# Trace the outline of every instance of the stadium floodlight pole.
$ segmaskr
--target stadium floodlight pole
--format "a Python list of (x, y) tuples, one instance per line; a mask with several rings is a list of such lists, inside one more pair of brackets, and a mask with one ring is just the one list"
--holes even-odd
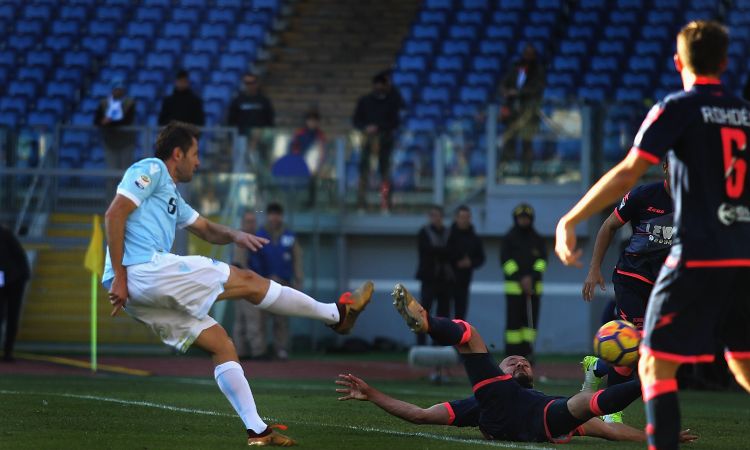
[(84, 265), (87, 270), (91, 272), (90, 317), (90, 364), (92, 372), (97, 372), (97, 302), (98, 284), (103, 272), (104, 258), (104, 238), (101, 226), (101, 221), (99, 215), (94, 215), (92, 222), (92, 235), (86, 253), (84, 261)]

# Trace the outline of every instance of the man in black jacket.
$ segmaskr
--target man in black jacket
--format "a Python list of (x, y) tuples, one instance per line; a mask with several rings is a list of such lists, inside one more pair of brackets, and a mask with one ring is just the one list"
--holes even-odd
[(455, 274), (455, 286), (453, 294), (454, 302), (454, 315), (456, 319), (464, 320), (467, 314), (470, 284), (474, 270), (483, 265), (485, 260), (485, 255), (482, 241), (475, 232), (472, 223), (471, 211), (468, 206), (462, 205), (457, 208), (448, 243), (450, 256)]
[[(443, 220), (444, 216), (442, 207), (435, 205), (430, 208), (429, 215), (429, 223), (425, 225), (419, 230), (418, 239), (419, 263), (416, 278), (421, 281), (421, 304), (427, 312), (431, 311), (433, 302), (437, 299), (437, 315), (446, 318), (450, 313), (450, 299), (453, 288), (454, 274), (447, 247), (450, 230), (444, 226)], [(424, 345), (426, 341), (426, 335), (418, 334), (417, 339), (418, 345)]]
[(529, 204), (521, 203), (513, 211), (514, 225), (508, 232), (503, 240), (500, 257), (505, 277), (506, 309), (505, 355), (519, 355), (530, 358), (533, 352), (533, 345), (536, 338), (540, 304), (540, 296), (542, 292), (542, 274), (546, 271), (547, 252), (544, 240), (533, 227), (534, 210)]
[(360, 175), (358, 193), (358, 203), (361, 208), (366, 206), (365, 196), (370, 168), (370, 155), (375, 152), (378, 156), (378, 169), (381, 179), (381, 207), (385, 210), (390, 209), (390, 160), (394, 142), (395, 131), (399, 127), (400, 121), (399, 112), (403, 104), (403, 99), (389, 84), (388, 77), (381, 72), (372, 79), (373, 91), (359, 99), (353, 117), (353, 125), (364, 134), (363, 149), (360, 164)]
[(172, 94), (164, 98), (161, 108), (158, 120), (158, 124), (163, 126), (173, 120), (188, 123), (199, 126), (205, 125), (205, 117), (202, 99), (192, 91), (188, 72), (182, 68), (177, 74), (175, 79), (174, 90)]
[(274, 114), (274, 110), (270, 100), (265, 95), (260, 92), (260, 84), (257, 76), (248, 72), (243, 78), (243, 84), (244, 88), (232, 101), (229, 109), (228, 120), (229, 126), (238, 128), (239, 132), (247, 135), (251, 129), (256, 128), (273, 127), (275, 119)]
[(11, 231), (0, 225), (0, 329), (5, 322), (5, 333), (3, 361), (13, 361), (13, 349), (17, 332), (25, 285), (30, 277), (30, 271), (26, 254), (20, 243)]

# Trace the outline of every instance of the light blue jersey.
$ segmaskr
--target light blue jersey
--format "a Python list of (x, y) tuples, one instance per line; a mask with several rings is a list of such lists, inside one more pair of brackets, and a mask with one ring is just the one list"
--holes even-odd
[[(150, 262), (155, 252), (169, 252), (174, 242), (176, 227), (184, 228), (194, 223), (200, 215), (183, 200), (163, 161), (157, 158), (147, 158), (133, 164), (126, 172), (117, 189), (117, 193), (126, 197), (138, 206), (129, 216), (125, 225), (123, 265), (127, 266)], [(108, 288), (114, 276), (108, 246), (102, 283)]]

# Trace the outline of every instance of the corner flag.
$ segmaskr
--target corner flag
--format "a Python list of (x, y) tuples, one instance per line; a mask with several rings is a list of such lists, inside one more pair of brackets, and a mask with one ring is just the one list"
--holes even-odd
[(99, 279), (103, 273), (104, 255), (103, 247), (104, 241), (99, 215), (94, 215), (93, 218), (91, 239), (86, 252), (84, 262), (84, 267), (91, 272), (91, 300), (90, 315), (91, 337), (91, 368), (93, 372), (97, 372), (97, 294)]

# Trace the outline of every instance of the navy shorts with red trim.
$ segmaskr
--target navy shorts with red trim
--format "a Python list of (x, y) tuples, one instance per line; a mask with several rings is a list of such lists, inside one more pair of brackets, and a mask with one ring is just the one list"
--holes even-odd
[(614, 288), (617, 312), (617, 316), (634, 324), (638, 329), (642, 329), (649, 297), (653, 286), (641, 280), (626, 275), (616, 274), (612, 278)]
[(486, 438), (491, 439), (530, 442), (567, 442), (583, 422), (573, 417), (567, 408), (567, 398), (556, 396), (549, 396), (536, 390), (523, 388), (508, 375), (503, 373), (490, 355), (486, 353), (462, 355), (465, 368), (473, 387), (475, 397), (479, 403), (479, 427)]
[(673, 263), (669, 257), (662, 269), (649, 301), (644, 328), (644, 337), (641, 349), (641, 354), (650, 354), (660, 359), (683, 363), (712, 362), (718, 345), (724, 345), (729, 356), (750, 358), (750, 267), (731, 267), (689, 268), (682, 262)]

